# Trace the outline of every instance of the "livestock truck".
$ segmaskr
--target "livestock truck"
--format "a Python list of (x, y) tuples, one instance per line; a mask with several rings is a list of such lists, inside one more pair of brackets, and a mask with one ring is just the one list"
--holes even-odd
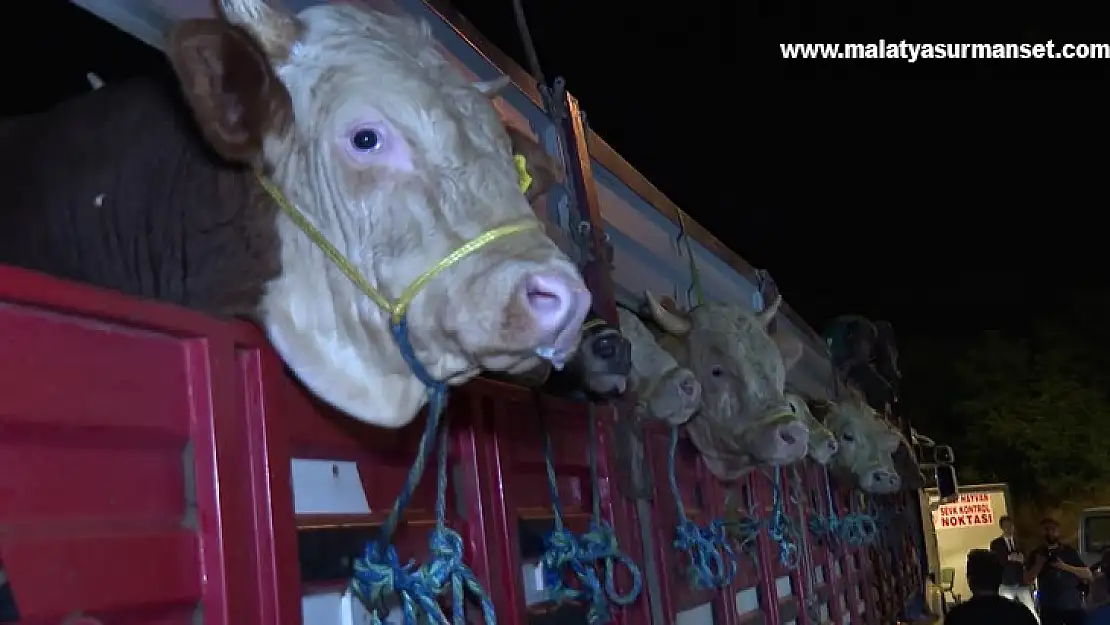
[[(385, 431), (357, 423), (316, 400), (288, 373), (258, 328), (0, 265), (0, 587), (0, 623), (39, 625), (342, 625), (368, 618), (347, 587), (353, 560), (378, 532), (416, 454), (420, 426)], [(690, 585), (690, 562), (672, 546), (681, 514), (668, 489), (669, 431), (649, 424), (636, 433), (620, 404), (597, 408), (597, 430), (590, 429), (591, 409), (582, 402), (546, 397), (495, 381), (479, 380), (451, 393), (447, 523), (463, 537), (463, 559), (503, 624), (587, 622), (583, 602), (555, 603), (537, 564), (554, 521), (541, 424), (523, 416), (544, 412), (554, 471), (566, 526), (581, 535), (599, 514), (612, 526), (619, 548), (642, 575), (638, 594), (630, 567), (616, 567), (615, 584), (629, 600), (612, 608), (612, 621), (625, 624), (894, 624), (905, 618), (926, 589), (921, 563), (925, 536), (919, 527), (890, 532), (883, 541), (860, 546), (830, 544), (811, 532), (808, 520), (834, 512), (842, 518), (862, 510), (858, 494), (831, 487), (824, 472), (810, 463), (790, 473), (790, 493), (761, 471), (727, 487), (711, 477), (687, 444), (679, 445), (672, 470), (687, 519), (704, 527), (730, 515), (738, 500), (753, 516), (767, 518), (775, 509), (788, 516), (802, 563), (790, 560), (765, 528), (737, 547), (737, 573), (726, 584), (707, 589)], [(557, 124), (545, 114), (535, 82), (445, 3), (398, 0), (374, 5), (424, 18), (452, 60), (478, 79), (508, 74), (516, 86), (498, 106), (509, 123), (537, 138), (565, 166), (569, 185), (552, 193), (540, 216), (567, 237), (569, 253), (585, 265), (597, 302), (630, 304), (643, 292), (682, 293), (689, 288), (687, 253), (695, 257), (708, 298), (755, 304), (764, 277), (667, 199), (587, 126), (573, 95), (562, 98), (568, 118)], [(211, 11), (203, 1), (80, 0), (77, 4), (134, 37), (134, 55), (150, 55), (171, 21)], [(804, 355), (791, 374), (790, 387), (810, 399), (829, 399), (835, 378), (823, 339), (784, 304), (779, 329), (802, 342)], [(402, 560), (427, 558), (427, 534), (436, 522), (434, 470), (418, 486), (394, 542)], [(912, 516), (919, 495), (911, 490), (883, 503), (890, 519)], [(112, 80), (112, 72), (77, 65), (78, 76), (93, 71)], [(607, 257), (610, 267), (587, 261)], [(598, 251), (605, 239), (612, 253)]]

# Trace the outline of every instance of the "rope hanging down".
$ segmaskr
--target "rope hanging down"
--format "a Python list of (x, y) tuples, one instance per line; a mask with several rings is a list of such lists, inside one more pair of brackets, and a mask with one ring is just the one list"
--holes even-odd
[(797, 541), (799, 533), (795, 528), (792, 520), (786, 512), (781, 481), (781, 468), (776, 466), (774, 470), (773, 482), (773, 501), (771, 514), (766, 523), (768, 534), (771, 540), (778, 545), (780, 561), (783, 566), (790, 570), (794, 569), (798, 566), (799, 550)]
[(824, 540), (827, 546), (831, 549), (836, 548), (841, 530), (841, 520), (839, 516), (838, 509), (832, 493), (831, 480), (827, 467), (822, 467), (825, 492), (825, 513), (816, 510), (811, 516), (808, 525), (811, 533)]
[[(802, 572), (804, 601), (806, 612), (811, 622), (817, 623), (821, 621), (819, 604), (819, 599), (814, 592), (818, 586), (812, 552), (809, 545), (809, 537), (807, 532), (799, 530), (798, 535), (800, 539), (798, 565)], [(806, 486), (799, 472), (798, 465), (794, 463), (791, 467), (791, 501), (798, 516), (799, 527), (805, 528), (806, 524), (804, 503), (806, 492)]]
[[(583, 535), (581, 547), (594, 561), (603, 563), (605, 574), (605, 587), (608, 598), (615, 604), (623, 607), (633, 604), (639, 596), (642, 588), (642, 575), (639, 568), (630, 557), (620, 551), (615, 533), (610, 525), (604, 521), (601, 511), (601, 502), (599, 488), (597, 441), (597, 419), (595, 406), (591, 403), (589, 407), (589, 434), (588, 450), (591, 476), (592, 514), (589, 530)], [(615, 572), (617, 564), (625, 566), (632, 579), (632, 588), (623, 595), (616, 590)]]
[[(486, 624), (495, 625), (496, 621), (492, 603), (474, 574), (462, 561), (462, 537), (446, 525), (446, 508), (448, 427), (441, 425), (438, 434), (436, 525), (429, 537), (430, 562), (416, 569), (413, 560), (402, 566), (395, 550), (389, 542), (399, 516), (394, 514), (400, 508), (396, 503), (383, 529), (382, 538), (367, 545), (363, 557), (356, 561), (352, 590), (369, 606), (376, 606), (371, 618), (371, 624), (380, 625), (381, 621), (379, 612), (386, 598), (393, 595), (399, 596), (405, 625), (417, 625), (421, 613), (437, 625), (464, 625), (467, 621), (465, 615), (465, 594), (467, 590), (477, 598)], [(452, 619), (448, 621), (436, 599), (449, 589), (452, 597)], [(401, 494), (411, 493), (407, 483)]]
[[(541, 559), (544, 578), (551, 599), (559, 604), (569, 601), (579, 601), (590, 605), (586, 620), (592, 625), (610, 622), (612, 618), (609, 602), (622, 606), (629, 605), (637, 599), (641, 591), (642, 577), (640, 570), (631, 559), (620, 551), (613, 529), (602, 520), (598, 487), (596, 441), (596, 413), (590, 404), (589, 451), (593, 498), (593, 515), (588, 532), (579, 539), (565, 527), (557, 485), (551, 439), (546, 424), (542, 425), (545, 448), (545, 460), (549, 487), (553, 508), (554, 528), (546, 538), (546, 550)], [(632, 589), (622, 596), (615, 586), (615, 567), (618, 563), (628, 568), (633, 580)], [(581, 590), (569, 586), (564, 582), (563, 571), (568, 568), (582, 586)], [(605, 571), (604, 585), (594, 567), (599, 562)]]
[[(678, 426), (670, 426), (670, 445), (668, 457), (668, 477), (678, 516), (674, 545), (675, 549), (686, 552), (689, 560), (687, 571), (692, 585), (697, 588), (709, 589), (730, 585), (737, 571), (737, 563), (726, 533), (726, 522), (721, 519), (713, 519), (704, 527), (699, 527), (687, 517), (676, 475), (676, 459), (679, 434)], [(686, 292), (688, 303), (693, 295), (697, 306), (704, 304), (704, 297), (697, 262), (686, 229), (684, 214), (678, 210), (679, 228), (676, 244), (684, 247), (688, 260), (691, 282)]]
[(672, 426), (670, 430), (670, 445), (668, 459), (668, 477), (679, 520), (676, 530), (675, 549), (686, 552), (689, 560), (688, 571), (691, 583), (695, 588), (709, 589), (727, 586), (731, 583), (737, 571), (735, 555), (726, 536), (726, 526), (724, 520), (714, 519), (704, 527), (699, 527), (687, 517), (681, 494), (678, 487), (675, 468), (679, 433), (677, 427)]

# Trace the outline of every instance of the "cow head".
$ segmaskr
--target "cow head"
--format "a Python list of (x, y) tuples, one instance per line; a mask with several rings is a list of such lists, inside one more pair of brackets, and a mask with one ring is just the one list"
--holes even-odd
[(804, 399), (796, 394), (787, 393), (786, 398), (807, 427), (808, 433), (807, 455), (820, 465), (827, 465), (837, 452), (839, 447), (835, 435), (815, 418)]
[(839, 448), (833, 463), (839, 473), (852, 476), (861, 491), (876, 494), (891, 494), (901, 489), (902, 482), (894, 464), (892, 455), (903, 441), (897, 432), (881, 419), (862, 397), (854, 393), (850, 393), (843, 401), (813, 407), (819, 418), (823, 415), (825, 425), (836, 436)]
[[(685, 313), (667, 309), (652, 293), (646, 293), (647, 308), (653, 320), (663, 331), (658, 342), (680, 362), (692, 370), (702, 387), (701, 409), (686, 428), (713, 472), (724, 479), (733, 479), (746, 471), (743, 460), (749, 457), (757, 463), (779, 465), (792, 463), (805, 457), (809, 432), (784, 394), (786, 373), (802, 356), (802, 346), (785, 334), (769, 335), (766, 328), (782, 303), (779, 296), (762, 312), (754, 313), (739, 304), (707, 303)], [(738, 459), (735, 468), (726, 468), (730, 458)]]
[(674, 425), (686, 423), (699, 407), (702, 393), (701, 385), (690, 370), (680, 366), (673, 356), (660, 347), (652, 333), (638, 316), (624, 308), (618, 308), (619, 320), (622, 332), (631, 343), (632, 372), (629, 379), (631, 388), (637, 395), (639, 408), (646, 416)]
[[(176, 26), (170, 37), (170, 57), (204, 137), (222, 157), (261, 170), (380, 294), (394, 301), (422, 275), (469, 241), (498, 227), (537, 220), (523, 193), (510, 138), (490, 99), (508, 80), (472, 83), (440, 52), (427, 24), (343, 3), (316, 4), (295, 15), (265, 0), (220, 0), (219, 19), (188, 20)], [(458, 385), (485, 369), (515, 373), (533, 368), (543, 356), (560, 364), (574, 353), (591, 298), (576, 268), (536, 223), (537, 227), (496, 240), (433, 276), (414, 297), (407, 316), (414, 356), (433, 377)], [(258, 315), (271, 340), (294, 373), (318, 396), (358, 419), (388, 428), (409, 424), (425, 400), (427, 390), (412, 373), (391, 337), (389, 315), (361, 292), (289, 218), (279, 212), (276, 226), (282, 243), (280, 276), (268, 284)]]
[(595, 317), (586, 321), (583, 327), (581, 343), (572, 363), (587, 394), (597, 398), (609, 399), (622, 395), (627, 389), (632, 367), (632, 344), (621, 332), (600, 318)]

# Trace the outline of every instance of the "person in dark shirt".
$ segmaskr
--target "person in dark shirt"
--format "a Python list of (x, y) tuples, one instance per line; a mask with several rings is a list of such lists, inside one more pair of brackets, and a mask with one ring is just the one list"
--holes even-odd
[(968, 553), (966, 576), (973, 597), (951, 609), (944, 620), (944, 625), (1037, 625), (1036, 617), (1023, 605), (998, 594), (1003, 577), (1003, 565), (991, 551), (976, 549)]
[(1091, 580), (1093, 576), (1090, 569), (1086, 567), (1079, 553), (1072, 547), (1059, 542), (1059, 524), (1054, 519), (1045, 519), (1042, 523), (1045, 542), (1031, 553), (1027, 560), (1026, 583), (1037, 580), (1039, 610), (1042, 625), (1084, 625), (1085, 615), (1080, 585)]
[(1002, 596), (1022, 603), (1033, 613), (1036, 609), (1031, 590), (1024, 580), (1025, 567), (1022, 546), (1018, 544), (1015, 534), (1015, 528), (1012, 519), (1008, 516), (1004, 516), (998, 521), (1003, 534), (990, 543), (990, 551), (995, 554), (1003, 566), (1003, 581), (998, 593)]

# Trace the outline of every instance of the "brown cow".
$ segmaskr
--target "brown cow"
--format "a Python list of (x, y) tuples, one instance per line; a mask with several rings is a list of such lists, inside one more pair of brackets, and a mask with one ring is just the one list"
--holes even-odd
[(425, 401), (427, 391), (402, 358), (389, 330), (389, 315), (368, 299), (282, 211), (260, 185), (256, 171), (267, 177), (385, 298), (394, 299), (419, 276), (471, 239), (502, 226), (519, 223), (529, 228), (492, 242), (431, 279), (413, 301), (407, 316), (416, 357), (432, 376), (458, 385), (485, 369), (516, 373), (533, 368), (543, 357), (562, 363), (574, 352), (591, 299), (576, 268), (542, 230), (521, 190), (509, 138), (490, 99), (508, 80), (472, 83), (438, 50), (428, 25), (343, 3), (319, 4), (294, 15), (263, 0), (222, 0), (218, 19), (187, 20), (174, 28), (168, 46), (179, 87), (149, 81), (108, 85), (44, 113), (0, 124), (0, 169), (5, 196), (0, 218), (0, 261), (219, 315), (257, 318), (292, 371), (318, 396), (357, 419), (391, 428), (408, 424)]

